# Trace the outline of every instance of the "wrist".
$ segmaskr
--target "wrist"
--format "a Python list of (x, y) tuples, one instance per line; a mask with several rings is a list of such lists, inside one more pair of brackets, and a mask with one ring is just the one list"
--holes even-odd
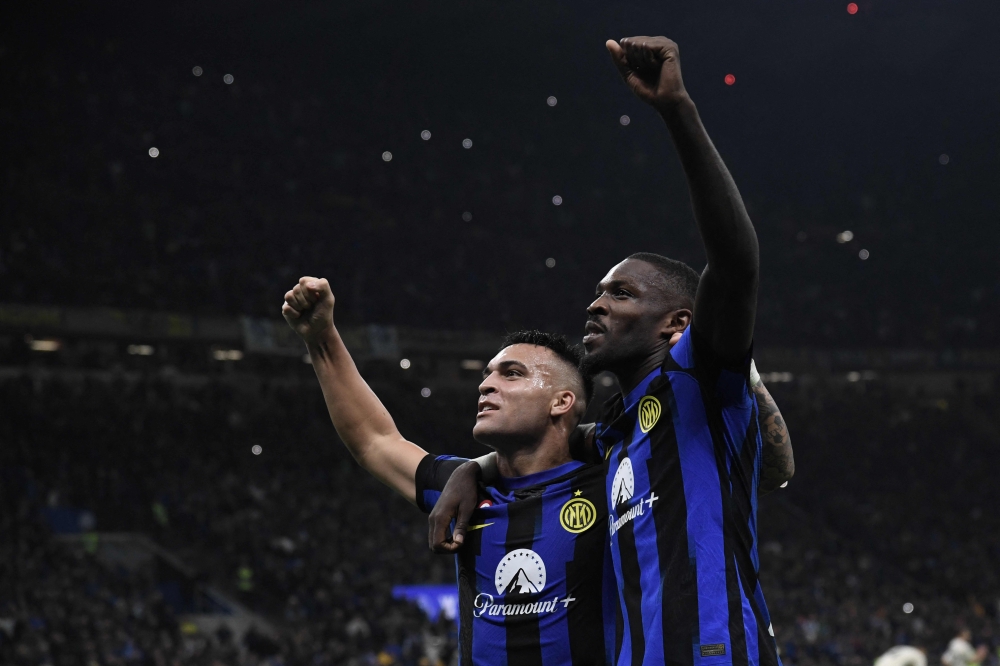
[(319, 355), (324, 355), (330, 347), (340, 336), (335, 327), (332, 323), (319, 331), (311, 332), (307, 335), (301, 335), (310, 355), (315, 358)]
[(661, 102), (656, 105), (656, 109), (663, 119), (668, 123), (678, 117), (687, 113), (698, 113), (695, 104), (685, 89)]

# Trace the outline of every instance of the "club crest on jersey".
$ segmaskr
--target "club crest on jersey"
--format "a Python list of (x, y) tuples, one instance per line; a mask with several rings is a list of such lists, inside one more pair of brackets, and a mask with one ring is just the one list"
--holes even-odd
[(662, 411), (661, 404), (657, 398), (652, 396), (646, 396), (641, 399), (638, 409), (638, 415), (640, 428), (643, 433), (648, 433), (655, 425), (660, 417)]
[(516, 549), (507, 554), (498, 564), (495, 574), (495, 585), (498, 594), (533, 594), (542, 592), (546, 582), (546, 568), (542, 559), (535, 551), (528, 549)]
[(617, 507), (631, 499), (634, 494), (634, 477), (632, 465), (629, 458), (625, 457), (621, 462), (613, 478), (611, 495), (613, 507)]
[(566, 502), (562, 507), (559, 514), (561, 526), (567, 531), (575, 534), (583, 532), (593, 526), (596, 521), (597, 512), (593, 503), (586, 499), (581, 497), (576, 497)]

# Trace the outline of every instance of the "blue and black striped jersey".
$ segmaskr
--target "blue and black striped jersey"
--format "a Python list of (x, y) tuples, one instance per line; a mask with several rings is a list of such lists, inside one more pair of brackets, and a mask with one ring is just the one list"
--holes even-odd
[[(481, 487), (479, 508), (474, 512), (463, 546), (456, 557), (459, 592), (459, 634), (460, 664), (519, 666), (608, 665), (613, 637), (613, 621), (605, 623), (604, 606), (614, 607), (614, 586), (604, 525), (607, 521), (603, 465), (589, 465), (576, 461), (531, 476), (502, 479), (496, 487)], [(464, 459), (428, 456), (419, 465), (416, 478), (418, 507), (429, 513), (451, 474)]]
[(758, 578), (757, 525), (757, 488), (760, 476), (761, 440), (757, 423), (757, 406), (748, 380), (750, 357), (737, 367), (725, 367), (707, 351), (710, 347), (689, 327), (662, 367), (649, 374), (633, 391), (608, 403), (598, 425), (596, 443), (607, 464), (606, 490), (609, 500), (608, 531), (617, 583), (618, 606), (614, 652), (617, 665), (780, 666), (770, 621)]

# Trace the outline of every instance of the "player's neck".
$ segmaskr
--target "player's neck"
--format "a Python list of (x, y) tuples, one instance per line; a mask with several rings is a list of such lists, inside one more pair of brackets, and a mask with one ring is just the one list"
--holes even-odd
[(572, 461), (569, 449), (568, 437), (566, 433), (553, 429), (540, 439), (535, 442), (506, 449), (502, 447), (497, 448), (497, 464), (500, 475), (504, 477), (520, 477), (545, 471)]
[(628, 367), (621, 368), (614, 371), (623, 395), (627, 396), (636, 387), (652, 372), (663, 365), (670, 348), (666, 346), (645, 357), (638, 365), (632, 364)]

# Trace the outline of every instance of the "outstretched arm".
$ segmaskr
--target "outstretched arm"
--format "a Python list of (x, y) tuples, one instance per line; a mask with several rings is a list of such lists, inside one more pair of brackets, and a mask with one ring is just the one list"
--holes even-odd
[(751, 372), (751, 387), (756, 396), (758, 408), (758, 423), (762, 437), (762, 467), (758, 490), (759, 495), (766, 494), (782, 486), (793, 477), (795, 470), (794, 458), (789, 433), (778, 407), (754, 368)]
[(331, 418), (339, 436), (358, 463), (378, 479), (412, 503), (416, 503), (416, 470), (426, 451), (403, 438), (385, 408), (361, 376), (333, 322), (334, 297), (327, 280), (304, 276), (293, 289), (286, 293), (282, 313), (286, 320), (305, 342), (322, 389)]
[(716, 355), (726, 361), (737, 361), (746, 356), (752, 342), (759, 271), (758, 245), (756, 235), (736, 185), (702, 124), (696, 107), (685, 89), (681, 75), (678, 46), (666, 37), (630, 37), (617, 42), (608, 41), (606, 45), (625, 82), (638, 97), (655, 108), (666, 123), (687, 177), (696, 221), (703, 241), (708, 261), (698, 289), (692, 325), (708, 341)]

